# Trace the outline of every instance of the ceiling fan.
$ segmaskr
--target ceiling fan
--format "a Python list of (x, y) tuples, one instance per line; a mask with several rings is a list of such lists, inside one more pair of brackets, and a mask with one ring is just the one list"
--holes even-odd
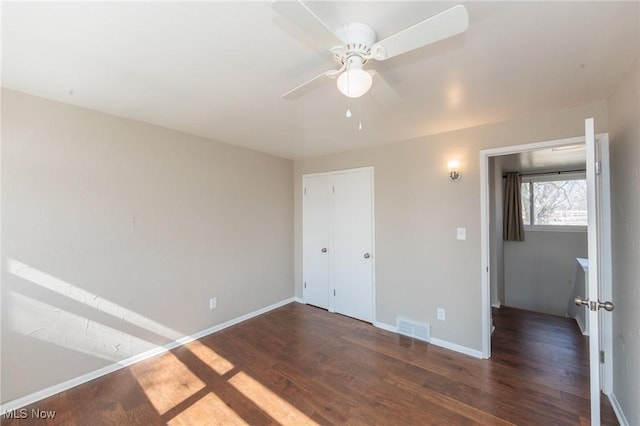
[(467, 10), (463, 5), (458, 5), (417, 23), (378, 42), (375, 30), (365, 23), (350, 23), (339, 29), (332, 29), (324, 22), (301, 0), (272, 0), (272, 8), (282, 16), (299, 26), (324, 45), (334, 45), (329, 50), (340, 68), (327, 70), (283, 94), (283, 98), (292, 99), (300, 96), (317, 83), (328, 78), (337, 78), (337, 87), (340, 92), (350, 98), (357, 98), (367, 93), (373, 83), (374, 70), (364, 70), (364, 65), (371, 60), (383, 61), (413, 50), (459, 34), (467, 30), (469, 21)]

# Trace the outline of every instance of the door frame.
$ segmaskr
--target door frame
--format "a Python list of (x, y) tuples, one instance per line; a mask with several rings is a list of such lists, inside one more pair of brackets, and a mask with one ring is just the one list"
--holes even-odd
[[(490, 246), (491, 240), (489, 207), (491, 202), (489, 188), (489, 158), (499, 156), (539, 150), (559, 146), (585, 143), (585, 136), (576, 137), (545, 141), (483, 150), (480, 151), (481, 241), (481, 304), (482, 326), (482, 358), (491, 358), (491, 323), (490, 254)], [(604, 300), (611, 300), (612, 290), (611, 261), (611, 229), (609, 165), (609, 138), (607, 133), (596, 134), (596, 142), (600, 147), (600, 155), (602, 183), (602, 197), (598, 201), (602, 213), (599, 218), (601, 233), (599, 241), (599, 250), (601, 259), (600, 278)], [(606, 354), (605, 362), (601, 371), (601, 385), (603, 393), (609, 395), (612, 390), (612, 332), (611, 315), (608, 319), (601, 323), (601, 343)]]
[[(371, 230), (372, 246), (371, 250), (372, 254), (371, 262), (372, 274), (372, 308), (372, 324), (377, 326), (376, 277), (376, 269), (375, 265), (377, 256), (375, 240), (375, 172), (374, 165), (362, 167), (304, 174), (302, 176), (302, 182), (301, 195), (302, 203), (304, 203), (304, 183), (305, 177), (324, 176), (328, 175), (345, 174), (364, 171), (370, 171), (371, 175), (371, 219), (372, 223)], [(331, 289), (328, 289), (329, 295), (328, 312), (335, 313), (335, 303), (334, 296), (331, 295)], [(333, 283), (334, 277), (334, 264), (331, 257), (329, 259), (329, 284)], [(331, 223), (329, 249), (332, 254), (334, 250), (333, 243), (333, 217), (331, 217), (330, 222)], [(302, 253), (302, 279), (304, 283), (304, 250)], [(304, 233), (302, 236), (302, 247), (304, 247)], [(307, 303), (304, 299), (304, 287), (302, 303)], [(304, 212), (304, 205), (301, 210)]]

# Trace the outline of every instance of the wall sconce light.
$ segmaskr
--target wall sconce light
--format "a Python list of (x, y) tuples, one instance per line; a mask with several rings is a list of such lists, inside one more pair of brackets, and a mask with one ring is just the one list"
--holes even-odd
[(459, 161), (457, 160), (452, 160), (447, 162), (447, 164), (449, 172), (449, 176), (452, 181), (456, 181), (460, 180), (461, 176), (459, 170)]

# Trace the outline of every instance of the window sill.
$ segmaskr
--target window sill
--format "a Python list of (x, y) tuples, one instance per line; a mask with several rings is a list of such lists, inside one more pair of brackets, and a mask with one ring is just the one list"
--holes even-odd
[(543, 232), (581, 232), (585, 233), (589, 230), (587, 226), (570, 226), (548, 225), (540, 225), (536, 226), (525, 226), (524, 228), (525, 232), (531, 231), (538, 232), (542, 231)]

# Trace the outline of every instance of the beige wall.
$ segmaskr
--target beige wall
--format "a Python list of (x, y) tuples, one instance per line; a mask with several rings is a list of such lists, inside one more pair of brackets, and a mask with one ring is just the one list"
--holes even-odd
[[(488, 148), (521, 144), (584, 135), (584, 118), (595, 116), (596, 132), (605, 132), (607, 128), (606, 104), (601, 102), (582, 107), (558, 112), (550, 112), (501, 123), (456, 131), (388, 145), (294, 162), (295, 196), (295, 272), (296, 294), (302, 296), (301, 245), (301, 184), (302, 174), (374, 165), (375, 196), (376, 280), (376, 299), (377, 320), (394, 326), (398, 315), (431, 324), (433, 337), (481, 351), (481, 276), (479, 151)], [(449, 182), (446, 161), (455, 157), (461, 161), (462, 180), (455, 183)], [(467, 227), (467, 241), (456, 241), (456, 227)], [(446, 308), (446, 322), (436, 321), (436, 307)]]
[(640, 333), (640, 171), (640, 56), (608, 100), (608, 111), (610, 135), (612, 218), (612, 249), (613, 297), (616, 307), (613, 313), (614, 392), (630, 425), (640, 425)]
[[(86, 373), (182, 336), (191, 334), (293, 296), (293, 214), (292, 161), (154, 126), (3, 89), (2, 98), (2, 403)], [(209, 297), (218, 298), (218, 309), (209, 311)]]

